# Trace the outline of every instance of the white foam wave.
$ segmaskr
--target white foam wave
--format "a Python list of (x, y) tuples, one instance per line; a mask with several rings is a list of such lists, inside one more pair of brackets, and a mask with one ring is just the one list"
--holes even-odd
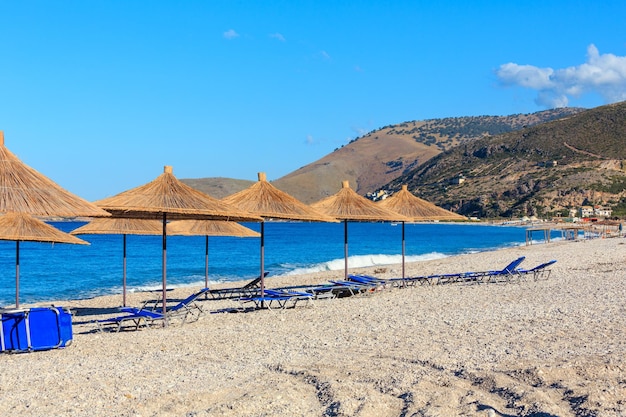
[[(350, 256), (348, 259), (348, 268), (368, 267), (382, 265), (400, 264), (402, 261), (402, 255), (397, 255), (372, 254), (370, 255), (364, 255)], [(345, 258), (340, 258), (316, 264), (306, 267), (296, 268), (283, 274), (284, 275), (295, 275), (312, 273), (326, 271), (332, 271), (343, 270), (345, 266)], [(417, 262), (443, 258), (447, 256), (438, 252), (428, 253), (430, 254), (405, 256), (405, 262)]]

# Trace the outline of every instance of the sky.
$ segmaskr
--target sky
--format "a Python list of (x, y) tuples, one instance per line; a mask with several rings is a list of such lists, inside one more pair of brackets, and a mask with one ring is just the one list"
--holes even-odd
[(326, 155), (354, 139), (386, 125), (434, 118), (529, 113), (562, 106), (591, 108), (626, 99), (626, 3), (622, 1), (531, 0), (523, 1), (352, 1), (92, 0), (20, 1), (0, 0), (0, 130), (4, 131), (6, 147), (26, 163), (66, 189), (92, 202), (150, 182), (163, 172), (164, 165), (172, 166), (177, 178), (229, 177), (256, 181), (258, 172), (265, 172), (269, 180), (277, 179)]

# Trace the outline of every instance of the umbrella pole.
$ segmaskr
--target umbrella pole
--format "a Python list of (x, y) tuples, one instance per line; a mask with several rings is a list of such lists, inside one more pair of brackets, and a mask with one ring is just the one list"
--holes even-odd
[(19, 308), (19, 268), (20, 270), (19, 263), (20, 265), (19, 256), (19, 241), (16, 241), (16, 308)]
[(347, 219), (345, 219), (344, 222), (344, 259), (345, 257), (344, 279), (347, 280), (348, 278), (348, 226)]
[(127, 303), (126, 295), (127, 271), (126, 244), (126, 234), (123, 234), (123, 306), (126, 307)]
[(166, 280), (167, 282), (166, 273), (166, 246), (167, 236), (166, 227), (167, 217), (166, 213), (163, 213), (162, 237), (163, 241), (162, 262), (162, 300), (163, 304), (162, 307), (162, 311), (164, 318), (163, 323), (163, 327), (167, 327), (167, 318), (166, 314), (167, 310), (166, 301), (167, 303), (166, 288)]
[[(260, 245), (260, 281), (261, 297), (264, 297), (265, 282), (264, 277), (264, 228), (264, 221), (261, 221), (260, 228), (261, 228)], [(262, 302), (262, 306), (263, 308), (263, 304)]]
[(405, 276), (405, 223), (406, 222), (402, 221), (402, 277), (404, 280)]
[(207, 234), (205, 237), (205, 288), (208, 288), (208, 280), (209, 260), (209, 238)]

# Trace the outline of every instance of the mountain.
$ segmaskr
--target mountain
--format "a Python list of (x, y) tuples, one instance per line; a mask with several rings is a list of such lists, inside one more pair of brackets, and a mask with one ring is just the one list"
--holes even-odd
[(413, 193), (429, 201), (465, 215), (484, 217), (514, 217), (526, 215), (565, 214), (567, 208), (576, 207), (584, 204), (618, 206), (626, 196), (626, 101), (577, 113), (568, 117), (496, 136), (487, 136), (449, 149), (392, 181), (383, 187), (391, 191), (398, 190), (405, 183)]
[[(355, 191), (362, 195), (376, 190), (398, 177), (409, 172), (434, 157), (457, 146), (486, 137), (508, 132), (573, 115), (584, 110), (577, 108), (562, 108), (527, 114), (519, 114), (507, 116), (480, 116), (445, 118), (406, 122), (399, 124), (382, 127), (354, 140), (324, 157), (272, 182), (273, 185), (306, 203), (312, 203), (337, 192), (341, 187), (341, 181), (348, 180)], [(251, 182), (221, 178), (183, 179), (188, 184), (217, 198), (245, 189)]]
[(182, 182), (198, 190), (215, 198), (221, 199), (227, 196), (247, 188), (255, 182), (250, 180), (242, 180), (220, 177), (208, 177), (210, 178), (186, 179), (181, 179)]

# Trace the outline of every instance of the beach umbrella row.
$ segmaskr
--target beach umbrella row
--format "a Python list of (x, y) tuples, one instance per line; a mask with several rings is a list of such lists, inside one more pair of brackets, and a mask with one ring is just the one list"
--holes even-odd
[[(46, 177), (24, 164), (4, 146), (4, 135), (0, 130), (0, 213), (11, 213), (4, 216), (5, 229), (0, 228), (0, 239), (17, 241), (16, 274), (16, 305), (19, 305), (19, 241), (49, 239), (44, 241), (67, 243), (88, 243), (60, 231), (30, 216), (55, 217), (114, 217), (109, 221), (101, 219), (76, 230), (72, 234), (122, 234), (124, 250), (124, 305), (126, 290), (126, 234), (161, 234), (163, 239), (163, 263), (162, 267), (163, 311), (166, 312), (166, 260), (168, 220), (180, 220), (170, 225), (169, 234), (202, 235), (206, 236), (205, 263), (205, 282), (208, 286), (208, 235), (254, 236), (255, 232), (229, 221), (261, 221), (261, 254), (260, 277), (264, 278), (264, 234), (265, 220), (286, 220), (332, 222), (340, 220), (344, 222), (345, 277), (348, 271), (348, 221), (403, 221), (403, 277), (404, 273), (404, 222), (414, 220), (449, 220), (459, 216), (412, 196), (411, 202), (406, 186), (396, 197), (378, 205), (353, 192), (346, 180), (338, 193), (309, 206), (270, 185), (264, 173), (259, 173), (259, 181), (247, 189), (219, 201), (190, 187), (176, 179), (170, 166), (166, 166), (163, 173), (151, 182), (97, 202), (93, 204), (65, 190)], [(25, 233), (27, 223), (32, 231), (36, 227), (49, 226), (42, 236)], [(9, 231), (8, 224), (21, 225), (22, 235), (17, 234), (17, 230)], [(184, 225), (182, 220), (205, 220), (200, 223)], [(263, 292), (265, 282), (261, 279), (261, 288)], [(138, 220), (152, 220), (152, 222), (138, 222)], [(424, 212), (417, 214), (417, 207)], [(53, 234), (49, 228), (59, 232)]]
[[(164, 172), (151, 182), (95, 202), (96, 205), (109, 212), (114, 217), (124, 218), (157, 219), (162, 222), (162, 290), (163, 312), (165, 316), (167, 309), (167, 266), (167, 220), (203, 220), (254, 221), (260, 221), (261, 218), (238, 209), (226, 203), (211, 197), (181, 182), (175, 177), (171, 166), (164, 166)], [(167, 326), (167, 320), (163, 320), (164, 325)]]

